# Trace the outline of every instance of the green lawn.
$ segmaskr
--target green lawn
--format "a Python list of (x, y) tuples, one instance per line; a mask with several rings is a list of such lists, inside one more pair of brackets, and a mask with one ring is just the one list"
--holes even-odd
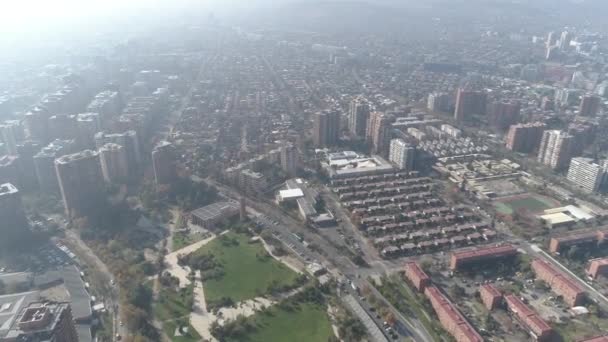
[(168, 321), (163, 323), (163, 329), (167, 336), (174, 342), (197, 342), (201, 340), (200, 336), (192, 326), (188, 323), (188, 333), (180, 336), (174, 336), (178, 325), (176, 321)]
[(326, 342), (331, 335), (333, 335), (330, 322), (327, 315), (325, 307), (320, 305), (309, 303), (299, 304), (296, 310), (292, 311), (287, 311), (282, 309), (278, 306), (273, 307), (266, 313), (258, 313), (251, 318), (256, 327), (255, 331), (247, 335), (247, 337), (236, 340), (227, 340), (230, 342), (305, 342)]
[(194, 253), (210, 254), (214, 256), (216, 261), (222, 265), (223, 275), (218, 278), (203, 280), (205, 296), (208, 303), (218, 302), (222, 297), (229, 297), (235, 302), (251, 299), (264, 294), (268, 292), (269, 286), (274, 285), (278, 287), (295, 285), (298, 274), (268, 255), (261, 242), (251, 242), (248, 236), (231, 232), (217, 238)]
[(173, 236), (173, 251), (176, 251), (180, 249), (188, 246), (202, 240), (204, 235), (200, 234), (194, 234), (183, 232), (176, 232)]
[(191, 313), (193, 298), (193, 288), (191, 284), (189, 287), (175, 291), (169, 288), (164, 288), (160, 291), (158, 300), (154, 304), (153, 308), (155, 317), (161, 321), (165, 321), (171, 319), (176, 319), (187, 316)]
[(606, 320), (599, 319), (595, 316), (592, 315), (582, 319), (574, 319), (564, 324), (552, 324), (555, 329), (561, 338), (556, 340), (560, 342), (576, 341), (601, 335), (605, 333), (607, 324)]

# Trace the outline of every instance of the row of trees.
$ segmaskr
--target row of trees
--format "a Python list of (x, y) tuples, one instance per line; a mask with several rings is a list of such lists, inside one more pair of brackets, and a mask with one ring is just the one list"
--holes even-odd
[[(246, 336), (258, 329), (253, 319), (249, 319), (243, 316), (239, 316), (234, 320), (227, 323), (222, 326), (215, 322), (211, 325), (211, 332), (219, 341), (234, 340), (245, 340)], [(321, 289), (315, 286), (309, 286), (300, 292), (285, 300), (278, 304), (278, 309), (291, 312), (299, 310), (301, 305), (305, 303), (326, 306), (326, 300), (325, 296)], [(264, 308), (258, 313), (261, 315), (273, 315), (273, 308)], [(348, 329), (357, 325), (351, 322), (349, 326), (345, 326), (345, 335), (349, 334)], [(351, 339), (344, 339), (347, 341), (356, 341)]]
[(160, 336), (152, 324), (151, 305), (153, 298), (151, 288), (145, 284), (147, 277), (156, 274), (159, 267), (158, 263), (146, 261), (142, 249), (147, 241), (142, 238), (141, 233), (133, 229), (140, 214), (130, 208), (124, 203), (114, 204), (107, 202), (107, 206), (103, 207), (97, 215), (76, 219), (73, 224), (80, 230), (82, 238), (86, 240), (108, 267), (114, 276), (120, 289), (120, 298), (122, 319), (133, 336), (129, 338), (134, 341), (158, 341)]

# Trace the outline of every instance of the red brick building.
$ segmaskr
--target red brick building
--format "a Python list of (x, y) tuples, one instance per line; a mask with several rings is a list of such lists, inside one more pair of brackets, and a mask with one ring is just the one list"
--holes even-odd
[(418, 291), (423, 292), (426, 287), (430, 285), (431, 281), (427, 274), (422, 270), (416, 262), (408, 262), (405, 266), (405, 274), (407, 278), (411, 281), (414, 286)]
[(529, 329), (530, 333), (539, 341), (549, 341), (552, 337), (554, 333), (550, 325), (543, 320), (538, 314), (526, 305), (516, 296), (511, 294), (504, 297), (510, 312), (517, 316), (518, 319), (525, 328)]
[(572, 278), (559, 270), (547, 261), (539, 259), (534, 259), (531, 265), (538, 278), (546, 282), (551, 288), (553, 292), (563, 297), (564, 302), (571, 307), (577, 306), (581, 304), (585, 297), (585, 292), (582, 287), (575, 282)]
[(551, 253), (555, 253), (562, 252), (566, 248), (576, 245), (588, 244), (593, 243), (598, 243), (602, 241), (605, 233), (595, 230), (579, 230), (571, 232), (567, 235), (555, 237), (552, 237), (550, 241), (549, 250)]
[(546, 123), (536, 122), (535, 123), (519, 124), (510, 126), (507, 136), (506, 148), (515, 152), (526, 153), (530, 153), (537, 149), (540, 144), (544, 130), (547, 128)]
[(426, 287), (425, 292), (426, 297), (430, 300), (431, 304), (435, 311), (443, 327), (454, 337), (457, 342), (481, 342), (484, 340), (473, 327), (453, 305), (446, 296), (441, 293), (435, 286), (431, 285)]
[(608, 276), (608, 258), (595, 258), (597, 259), (593, 259), (589, 260), (589, 266), (587, 270), (587, 274), (594, 279), (595, 279), (599, 276), (603, 275), (604, 276)]
[(492, 310), (497, 307), (500, 303), (502, 298), (502, 294), (494, 285), (490, 284), (484, 284), (480, 286), (480, 294), (482, 301), (488, 310)]
[(497, 246), (483, 247), (472, 250), (458, 251), (452, 253), (450, 263), (450, 269), (455, 270), (465, 265), (482, 261), (486, 261), (500, 258), (511, 257), (517, 255), (517, 250), (511, 245), (503, 245), (501, 246)]

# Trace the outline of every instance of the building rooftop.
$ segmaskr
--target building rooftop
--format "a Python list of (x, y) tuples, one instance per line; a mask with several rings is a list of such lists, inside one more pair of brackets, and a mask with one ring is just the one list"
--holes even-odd
[(288, 199), (299, 198), (304, 196), (304, 194), (302, 190), (298, 188), (294, 189), (281, 190), (280, 189), (279, 194), (282, 199)]
[(415, 274), (418, 279), (429, 279), (428, 275), (424, 272), (416, 262), (407, 262), (405, 268)]
[(553, 237), (551, 238), (559, 242), (567, 242), (585, 240), (589, 239), (590, 240), (598, 239), (598, 232), (595, 230), (589, 230), (586, 229), (582, 230), (573, 231), (565, 235)]
[(72, 154), (62, 156), (56, 159), (55, 162), (57, 164), (68, 164), (72, 162), (97, 156), (98, 153), (95, 151), (89, 150), (85, 150), (80, 152)]
[(597, 258), (591, 259), (590, 258), (589, 263), (594, 263), (600, 266), (608, 265), (608, 257), (603, 257), (605, 258)]
[(512, 245), (508, 244), (506, 245), (496, 246), (484, 247), (473, 250), (457, 251), (453, 252), (453, 256), (457, 258), (465, 258), (463, 259), (469, 258), (489, 256), (505, 254), (513, 254), (518, 251)]
[(81, 113), (77, 115), (77, 121), (83, 122), (87, 122), (98, 121), (99, 119), (99, 114), (97, 113), (90, 112), (88, 113)]
[(86, 289), (85, 283), (80, 276), (80, 272), (76, 266), (73, 265), (35, 275), (33, 281), (35, 286), (39, 288), (47, 288), (63, 284), (71, 302), (72, 313), (74, 320), (85, 322), (89, 320), (92, 314), (91, 299), (90, 295)]
[(502, 295), (502, 294), (494, 285), (490, 284), (482, 284), (480, 287), (480, 289), (488, 293), (494, 297), (501, 297)]
[(37, 291), (14, 294), (0, 296), (0, 338), (6, 335), (6, 334), (17, 319), (17, 317), (23, 308), (31, 303), (39, 300), (41, 294)]
[(540, 216), (540, 218), (546, 222), (551, 225), (558, 225), (568, 223), (572, 223), (576, 222), (576, 220), (570, 216), (562, 212), (556, 212), (558, 213), (545, 214)]
[(379, 156), (373, 156), (369, 157), (360, 155), (350, 151), (346, 151), (342, 152), (329, 154), (326, 161), (322, 163), (330, 177), (354, 177), (371, 173), (385, 173), (394, 170), (393, 166), (386, 160)]
[[(464, 317), (442, 293), (434, 286), (430, 286), (426, 288), (425, 293), (432, 301), (436, 302), (436, 305), (441, 307), (440, 309), (444, 311), (442, 312), (449, 317), (450, 325), (457, 325), (459, 330), (462, 334), (466, 335), (469, 341), (484, 341), (481, 337)], [(440, 310), (433, 305), (436, 311)], [(443, 323), (444, 327), (445, 323)]]
[(574, 293), (581, 293), (585, 292), (583, 288), (574, 281), (567, 275), (562, 272), (554, 266), (548, 262), (544, 260), (540, 259), (536, 259), (531, 263), (543, 268), (547, 272), (551, 274), (553, 278), (559, 279), (560, 283)]
[(118, 151), (123, 149), (123, 147), (121, 145), (113, 143), (105, 143), (99, 150), (99, 152), (114, 151)]
[(29, 302), (20, 312), (17, 318), (13, 323), (10, 329), (4, 337), (8, 340), (18, 340), (24, 336), (34, 333), (39, 337), (46, 338), (45, 332), (50, 333), (55, 330), (61, 319), (61, 313), (65, 310), (69, 310), (70, 306), (68, 303)]
[(56, 139), (41, 149), (42, 150), (33, 157), (36, 158), (45, 158), (43, 157), (55, 158), (57, 154), (61, 152), (65, 148), (69, 148), (74, 144), (74, 140), (64, 140)]
[(304, 216), (308, 217), (315, 216), (317, 213), (315, 206), (317, 202), (316, 198), (316, 193), (310, 188), (307, 185), (303, 180), (299, 178), (295, 178), (286, 181), (286, 186), (289, 190), (286, 191), (294, 190), (300, 190), (303, 196), (298, 196), (296, 200), (298, 205)]
[(232, 210), (239, 210), (239, 206), (237, 203), (229, 201), (224, 201), (218, 202), (193, 210), (191, 214), (196, 216), (203, 220), (213, 219), (223, 214), (224, 212)]
[(551, 326), (540, 317), (535, 311), (531, 309), (520, 300), (517, 296), (511, 294), (504, 297), (510, 309), (518, 315), (524, 322), (534, 333), (539, 335), (547, 332), (552, 330)]
[(545, 210), (543, 216), (540, 217), (544, 218), (545, 216), (552, 217), (549, 215), (560, 214), (564, 214), (560, 216), (555, 215), (555, 218), (563, 217), (564, 215), (575, 221), (592, 219), (596, 217), (589, 212), (577, 206), (571, 205), (555, 208)]
[(19, 192), (18, 190), (13, 184), (9, 183), (5, 183), (0, 185), (0, 196), (15, 194)]
[(0, 167), (5, 166), (14, 165), (13, 163), (17, 161), (18, 160), (18, 156), (6, 155), (0, 157)]
[(154, 149), (159, 149), (167, 147), (173, 145), (169, 142), (164, 140), (157, 143)]

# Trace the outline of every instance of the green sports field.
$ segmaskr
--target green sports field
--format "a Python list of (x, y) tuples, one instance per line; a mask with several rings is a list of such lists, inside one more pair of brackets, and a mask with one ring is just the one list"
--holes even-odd
[(524, 209), (532, 213), (538, 213), (550, 208), (558, 206), (559, 202), (540, 195), (530, 194), (532, 195), (518, 196), (511, 198), (502, 199), (494, 201), (494, 206), (499, 213), (506, 215), (510, 215), (519, 210)]

